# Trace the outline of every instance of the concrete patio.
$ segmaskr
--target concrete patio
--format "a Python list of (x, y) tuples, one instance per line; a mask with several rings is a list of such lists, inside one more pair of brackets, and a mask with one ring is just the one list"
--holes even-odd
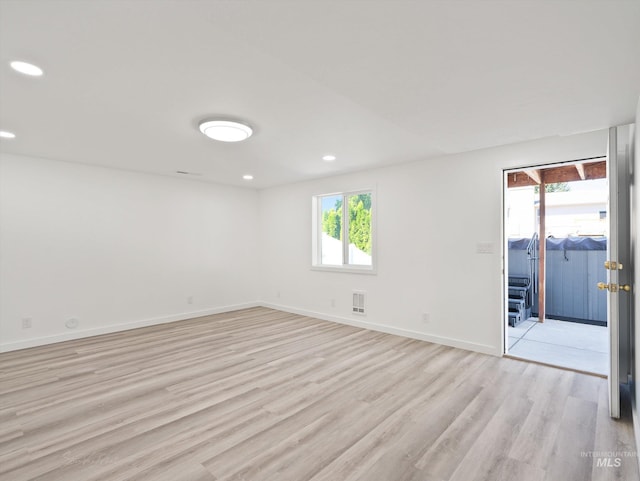
[(508, 326), (509, 345), (508, 354), (515, 357), (593, 373), (606, 376), (608, 372), (608, 333), (605, 327), (548, 319), (543, 323), (538, 322), (537, 318), (532, 317), (515, 327)]

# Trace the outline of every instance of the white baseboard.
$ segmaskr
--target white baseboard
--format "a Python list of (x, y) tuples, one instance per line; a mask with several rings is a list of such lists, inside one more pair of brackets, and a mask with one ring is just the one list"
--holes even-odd
[(360, 320), (345, 317), (329, 315), (323, 313), (311, 311), (283, 305), (261, 302), (261, 306), (305, 316), (371, 330), (400, 336), (444, 345), (470, 351), (497, 356), (503, 356), (499, 347), (465, 341), (453, 338), (427, 334), (421, 332)]
[(83, 330), (76, 330), (50, 336), (46, 336), (5, 343), (0, 343), (0, 352), (6, 352), (94, 336), (189, 319), (204, 316), (254, 307), (262, 306), (287, 312), (366, 329), (444, 345), (476, 352), (497, 356), (503, 355), (498, 347), (465, 341), (453, 338), (427, 334), (421, 332), (345, 317), (329, 315), (319, 312), (282, 305), (263, 302), (251, 302), (241, 304), (222, 306), (198, 311), (194, 311), (163, 317), (147, 319)]
[(114, 324), (101, 327), (81, 330), (75, 330), (58, 334), (5, 343), (0, 343), (0, 352), (6, 352), (82, 338), (105, 334), (172, 322), (243, 309), (260, 306), (258, 302), (251, 302), (233, 305), (223, 306), (196, 311), (187, 312), (163, 317), (140, 320), (126, 323)]

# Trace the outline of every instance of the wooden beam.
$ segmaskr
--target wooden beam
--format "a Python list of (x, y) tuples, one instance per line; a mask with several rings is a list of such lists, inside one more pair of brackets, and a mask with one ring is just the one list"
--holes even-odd
[(546, 247), (546, 188), (545, 175), (543, 172), (542, 181), (539, 190), (539, 251), (538, 300), (538, 322), (543, 323), (545, 319), (545, 269)]
[(528, 176), (524, 171), (519, 171), (517, 172), (510, 172), (508, 175), (508, 188), (521, 187), (538, 185), (535, 181)]
[[(606, 178), (606, 160), (579, 164), (573, 164), (538, 170), (525, 170), (508, 173), (508, 188), (538, 185), (540, 184), (530, 176), (530, 173), (535, 172), (548, 184), (553, 183), (568, 182)], [(584, 170), (584, 178), (582, 175), (579, 169)]]
[(525, 174), (537, 184), (541, 183), (540, 171), (538, 170), (524, 170)]
[(586, 178), (584, 164), (575, 164), (575, 167), (581, 180), (585, 180)]
[(586, 179), (584, 180), (589, 180), (606, 178), (607, 174), (606, 161), (601, 161), (592, 163), (583, 164), (585, 169), (585, 175)]
[(516, 187), (520, 187), (524, 186), (533, 185), (532, 180), (522, 171), (518, 171), (516, 172), (510, 172), (507, 177), (507, 184), (508, 188)]

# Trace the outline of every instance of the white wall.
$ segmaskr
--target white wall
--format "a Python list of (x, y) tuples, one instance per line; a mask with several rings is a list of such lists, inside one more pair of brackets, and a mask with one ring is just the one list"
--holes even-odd
[[(495, 354), (501, 353), (502, 325), (501, 263), (502, 169), (603, 155), (606, 148), (606, 131), (568, 137), (559, 137), (272, 188), (259, 192), (198, 182), (4, 154), (0, 160), (0, 349), (7, 350), (242, 307), (258, 302), (292, 311)], [(311, 195), (372, 187), (377, 190), (377, 275), (346, 274), (311, 270)], [(368, 315), (363, 317), (350, 314), (351, 290), (359, 288), (368, 292)], [(492, 243), (493, 254), (477, 254), (477, 243)], [(69, 317), (80, 320), (77, 330), (64, 326)], [(21, 329), (22, 318), (32, 318), (32, 329)], [(422, 313), (429, 313), (429, 322), (422, 321)]]
[[(606, 155), (607, 131), (600, 131), (571, 137), (559, 137), (472, 152), (268, 189), (260, 192), (260, 210), (263, 277), (261, 300), (266, 305), (334, 320), (500, 355), (503, 332), (502, 311), (502, 169)], [(312, 195), (371, 187), (377, 188), (377, 275), (362, 275), (311, 270), (311, 199)], [(368, 292), (368, 315), (364, 317), (350, 314), (351, 292), (355, 289), (362, 289)], [(477, 243), (492, 243), (494, 250), (493, 254), (477, 254)], [(429, 322), (423, 322), (422, 313), (429, 313)]]
[[(8, 350), (143, 325), (191, 317), (253, 304), (258, 296), (256, 269), (257, 263), (257, 193), (253, 190), (213, 185), (195, 181), (156, 176), (19, 156), (1, 155), (0, 161), (0, 350)], [(64, 327), (70, 317), (80, 321), (76, 330)], [(31, 329), (22, 329), (22, 318), (32, 318)], [(191, 295), (194, 303), (186, 302)]]

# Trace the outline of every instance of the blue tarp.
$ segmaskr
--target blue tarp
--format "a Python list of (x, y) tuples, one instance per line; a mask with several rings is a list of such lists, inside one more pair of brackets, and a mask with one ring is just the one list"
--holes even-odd
[[(604, 237), (579, 237), (557, 238), (550, 237), (552, 238), (547, 238), (546, 248), (549, 250), (564, 251), (562, 250), (573, 251), (606, 251), (607, 245), (607, 239)], [(521, 239), (509, 239), (508, 248), (518, 250), (525, 250), (530, 242), (530, 238), (523, 238)]]
[(529, 238), (511, 238), (509, 239), (508, 240), (508, 249), (511, 250), (526, 250), (530, 240)]
[(567, 238), (547, 238), (547, 245), (546, 243), (547, 250), (587, 251), (606, 251), (607, 245), (607, 239), (604, 237), (571, 237)]

